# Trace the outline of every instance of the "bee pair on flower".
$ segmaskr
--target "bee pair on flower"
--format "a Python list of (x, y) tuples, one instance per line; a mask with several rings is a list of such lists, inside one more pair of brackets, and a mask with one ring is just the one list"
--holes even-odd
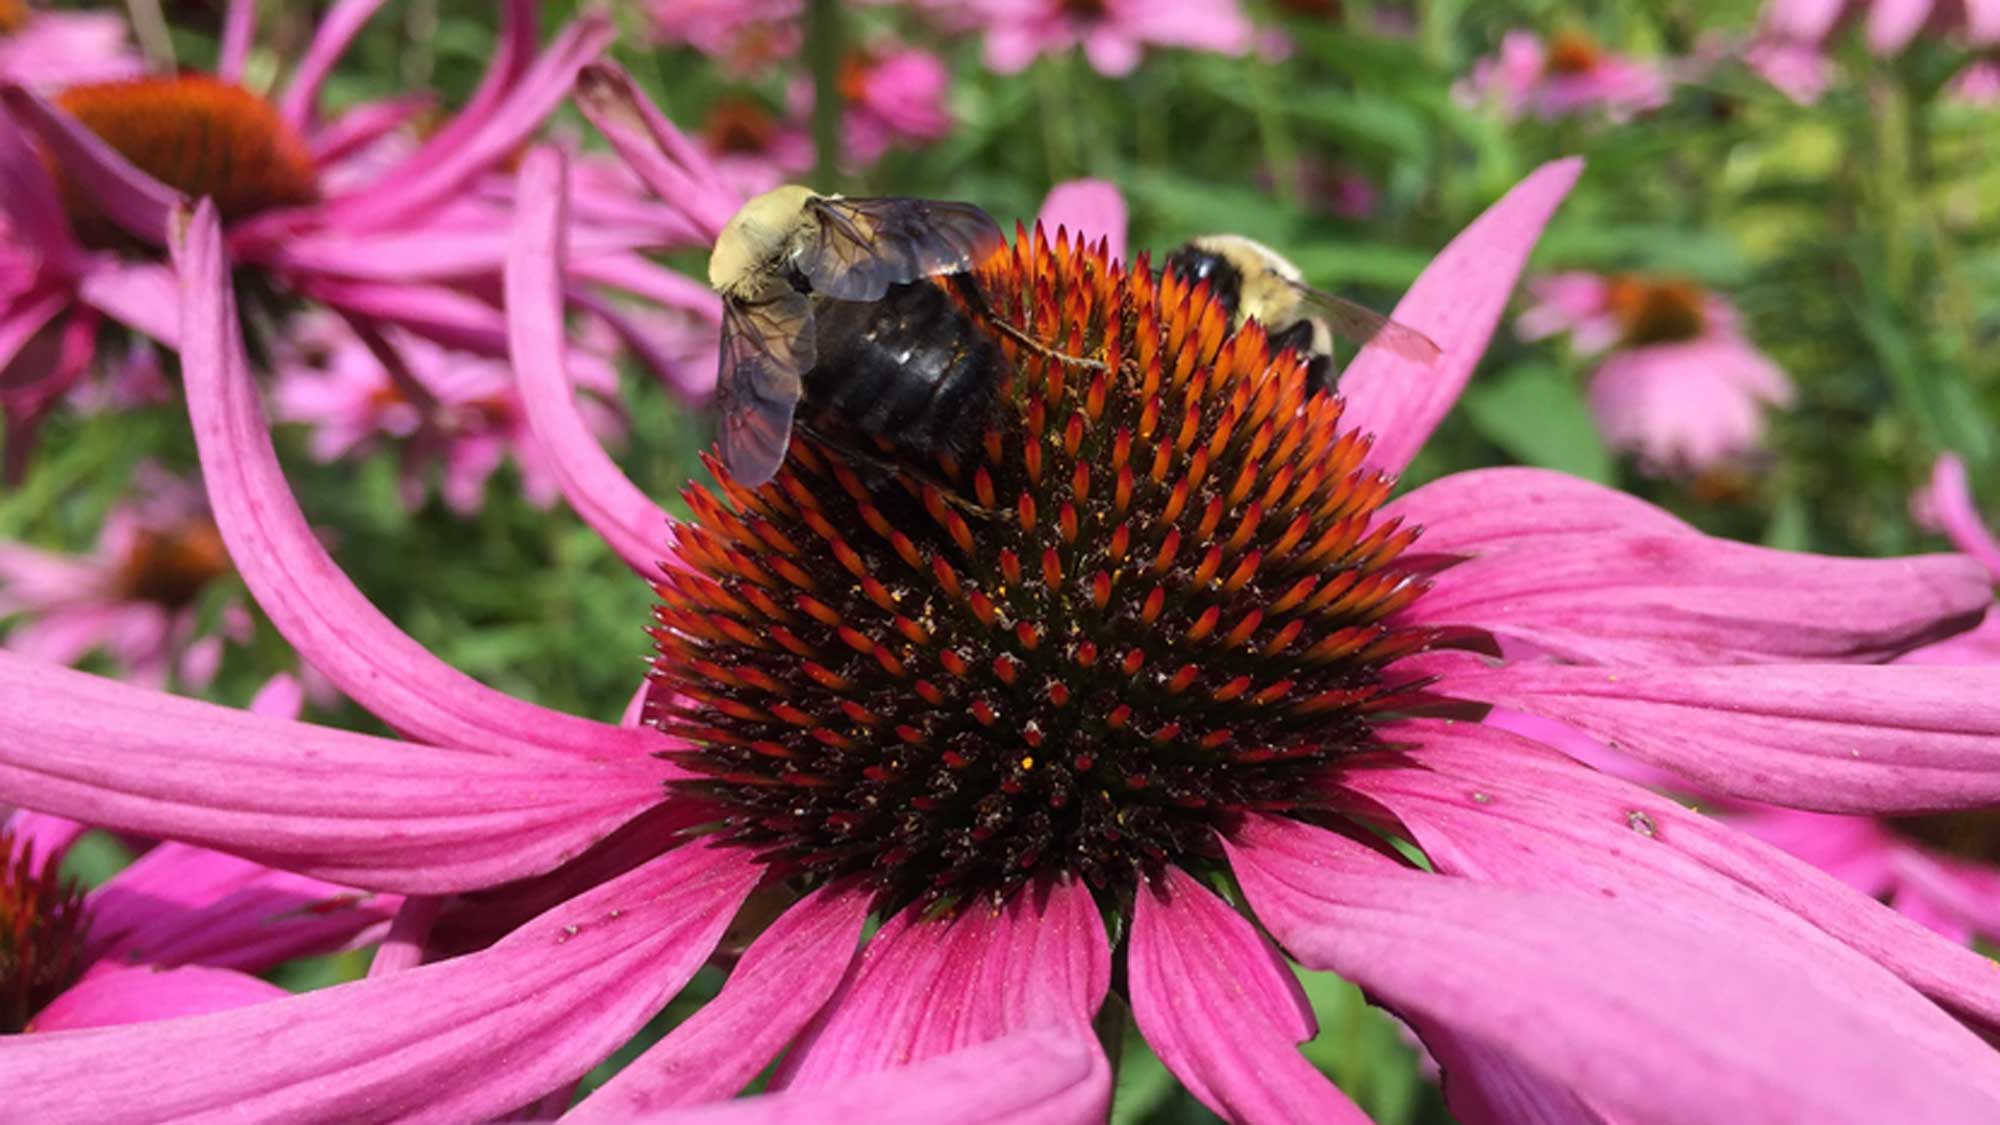
[[(709, 263), (710, 284), (725, 298), (719, 388), (721, 461), (738, 483), (759, 486), (779, 472), (802, 403), (812, 411), (797, 423), (815, 436), (871, 459), (852, 439), (882, 443), (917, 457), (957, 453), (984, 430), (1005, 370), (999, 336), (1068, 365), (1101, 368), (1103, 362), (1057, 353), (993, 311), (976, 278), (976, 269), (1004, 240), (998, 224), (975, 204), (904, 197), (849, 198), (786, 185), (746, 202), (719, 234)], [(1439, 352), (1427, 337), (1353, 302), (1305, 286), (1301, 270), (1269, 247), (1239, 235), (1212, 235), (1192, 239), (1165, 257), (1165, 269), (1190, 286), (1205, 282), (1236, 330), (1254, 319), (1268, 332), (1273, 353), (1295, 348), (1305, 359), (1312, 393), (1332, 388), (1333, 337), (1377, 343), (1424, 364)]]

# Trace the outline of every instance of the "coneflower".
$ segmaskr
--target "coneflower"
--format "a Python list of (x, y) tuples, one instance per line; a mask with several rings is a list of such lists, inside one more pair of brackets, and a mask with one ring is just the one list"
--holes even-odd
[(1092, 1025), (1115, 987), (1151, 1046), (1196, 1097), (1236, 1121), (1355, 1119), (1359, 1111), (1293, 1048), (1314, 1029), (1285, 958), (1347, 975), (1421, 1032), (1468, 1115), (1503, 1104), (1635, 1119), (1990, 1120), (2000, 1105), (1994, 1052), (1962, 1023), (2000, 1024), (2000, 988), (1988, 964), (1766, 846), (1497, 728), (1425, 716), (1497, 703), (1559, 718), (1736, 793), (1888, 813), (1970, 807), (2000, 799), (2000, 702), (1991, 671), (1865, 665), (1971, 623), (1990, 597), (1978, 569), (1953, 556), (1873, 562), (1790, 555), (1712, 541), (1642, 502), (1552, 473), (1502, 469), (1447, 478), (1392, 499), (1393, 481), (1470, 374), (1535, 237), (1579, 169), (1542, 168), (1444, 249), (1395, 313), (1445, 349), (1428, 379), (1394, 357), (1363, 352), (1332, 397), (1306, 398), (1295, 356), (1272, 356), (1256, 329), (1231, 335), (1208, 297), (1063, 239), (1019, 243), (981, 273), (999, 315), (1026, 336), (987, 438), (947, 464), (856, 458), (807, 440), (772, 485), (689, 490), (698, 519), (673, 528), (591, 442), (562, 376), (563, 159), (540, 151), (528, 157), (507, 300), (523, 393), (573, 504), (661, 589), (649, 729), (555, 714), (483, 687), (432, 659), (362, 599), (313, 538), (278, 472), (239, 341), (216, 214), (197, 211), (184, 242), (188, 392), (218, 521), (251, 589), (302, 654), (412, 743), (240, 715), (70, 672), (0, 660), (0, 686), (29, 702), (0, 713), (0, 799), (208, 844), (362, 887), (410, 892), (382, 971), (368, 980), (200, 1019), (24, 1040), (0, 1052), (11, 1108), (49, 1120), (151, 1114), (470, 1119), (567, 1101), (570, 1084), (644, 1024), (705, 962), (746, 902), (771, 921), (741, 954), (720, 994), (571, 1112), (575, 1120), (628, 1120), (730, 1096), (783, 1053), (758, 1121), (799, 1113), (1065, 1121), (1102, 1118), (1112, 1083)]

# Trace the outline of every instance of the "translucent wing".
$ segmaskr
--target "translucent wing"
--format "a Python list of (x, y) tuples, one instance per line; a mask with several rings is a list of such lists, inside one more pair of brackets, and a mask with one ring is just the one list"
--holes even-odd
[(880, 299), (892, 285), (915, 281), (925, 277), (966, 270), (1003, 242), (1002, 231), (990, 215), (971, 203), (900, 197), (814, 199), (805, 205), (816, 218), (816, 234), (799, 253), (796, 263), (817, 294), (842, 300), (871, 301)]
[(1334, 335), (1358, 344), (1371, 344), (1387, 348), (1396, 354), (1428, 367), (1442, 354), (1439, 346), (1422, 333), (1350, 300), (1295, 284), (1303, 307), (1313, 316), (1323, 321)]
[(805, 294), (791, 293), (755, 304), (725, 299), (717, 394), (719, 409), (718, 443), (723, 463), (739, 482), (753, 487), (774, 477), (785, 457), (795, 408), (802, 392), (802, 377), (816, 362), (812, 309)]

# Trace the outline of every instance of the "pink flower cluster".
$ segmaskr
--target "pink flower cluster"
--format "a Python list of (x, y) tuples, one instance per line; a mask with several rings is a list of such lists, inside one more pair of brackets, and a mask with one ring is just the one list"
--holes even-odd
[(1906, 49), (1922, 34), (1949, 36), (1981, 52), (1953, 81), (1952, 93), (1963, 100), (1986, 105), (2000, 100), (2000, 60), (1993, 53), (2000, 50), (2000, 3), (1987, 0), (1767, 0), (1756, 40), (1744, 50), (1745, 60), (1775, 86), (1802, 104), (1812, 104), (1824, 93), (1833, 75), (1827, 45), (1845, 25), (1861, 23), (1868, 48), (1878, 55), (1895, 55)]

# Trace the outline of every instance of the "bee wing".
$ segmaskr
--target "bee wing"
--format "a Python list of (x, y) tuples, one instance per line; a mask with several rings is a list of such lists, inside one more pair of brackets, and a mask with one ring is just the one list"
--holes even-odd
[(890, 286), (968, 269), (1005, 241), (998, 225), (985, 211), (970, 203), (899, 197), (811, 199), (806, 205), (817, 219), (815, 236), (799, 253), (796, 263), (817, 294), (841, 300), (871, 301), (880, 299)]
[(1333, 334), (1358, 344), (1386, 347), (1397, 355), (1426, 366), (1435, 362), (1442, 352), (1439, 346), (1422, 333), (1350, 300), (1294, 283), (1302, 304), (1312, 315), (1322, 320)]
[(805, 294), (790, 293), (756, 304), (725, 300), (717, 395), (720, 413), (718, 441), (723, 464), (740, 483), (750, 486), (762, 485), (776, 475), (787, 450), (794, 411), (802, 393), (802, 375), (816, 363), (812, 308)]

